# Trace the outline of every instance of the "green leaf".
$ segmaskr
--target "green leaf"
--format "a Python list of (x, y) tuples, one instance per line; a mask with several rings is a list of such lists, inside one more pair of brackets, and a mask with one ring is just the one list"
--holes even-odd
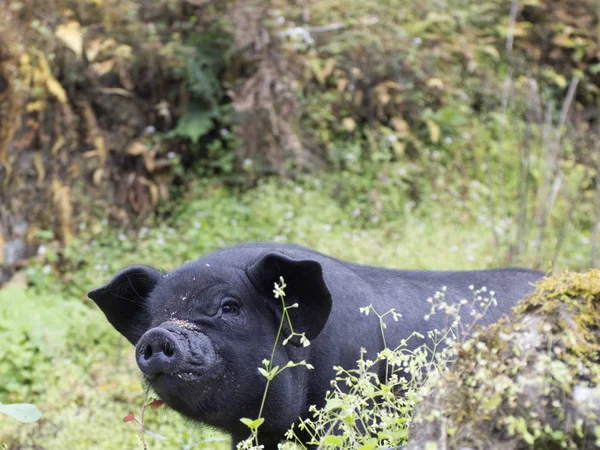
[(272, 369), (271, 369), (267, 377), (268, 379), (272, 379), (276, 376), (279, 369), (279, 366), (276, 366)]
[(21, 422), (27, 423), (36, 421), (40, 418), (42, 414), (35, 405), (31, 404), (0, 404), (0, 412), (12, 417), (17, 420)]
[(328, 435), (323, 438), (322, 443), (324, 445), (331, 445), (340, 446), (343, 444), (343, 440), (339, 437), (334, 435)]
[(593, 64), (595, 65), (590, 66), (589, 71), (592, 75), (596, 75), (596, 74), (600, 73), (600, 63)]
[(359, 450), (373, 450), (377, 449), (377, 444), (366, 444), (359, 447)]
[(214, 125), (212, 119), (214, 115), (214, 112), (210, 110), (205, 110), (191, 107), (189, 111), (180, 117), (176, 127), (167, 134), (168, 137), (180, 137), (190, 139), (193, 143), (197, 143), (200, 138), (210, 132)]
[(489, 400), (485, 401), (483, 405), (485, 409), (490, 410), (496, 409), (502, 402), (502, 398), (500, 394), (494, 394), (496, 395), (492, 396)]
[(259, 418), (254, 420), (246, 418), (242, 418), (239, 420), (252, 430), (258, 429), (261, 426), (265, 419), (263, 418)]
[(327, 411), (331, 411), (335, 409), (339, 409), (343, 408), (344, 404), (343, 400), (336, 398), (331, 398), (326, 401), (326, 404), (324, 410)]

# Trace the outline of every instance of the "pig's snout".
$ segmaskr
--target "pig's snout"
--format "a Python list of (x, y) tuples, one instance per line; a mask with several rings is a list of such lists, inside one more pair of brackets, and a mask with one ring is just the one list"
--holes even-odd
[(139, 340), (136, 347), (136, 357), (137, 363), (141, 371), (147, 376), (155, 376), (161, 374), (167, 374), (175, 372), (178, 366), (185, 360), (183, 352), (175, 335), (171, 332), (163, 328), (153, 328), (146, 332)]

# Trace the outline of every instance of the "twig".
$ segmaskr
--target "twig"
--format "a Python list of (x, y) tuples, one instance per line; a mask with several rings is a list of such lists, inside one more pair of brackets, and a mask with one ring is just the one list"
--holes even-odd
[[(519, 211), (517, 221), (517, 237), (515, 247), (516, 256), (511, 252), (510, 262), (514, 262), (514, 256), (521, 258), (525, 253), (527, 230), (528, 200), (529, 196), (529, 177), (531, 157), (531, 126), (528, 116), (524, 125), (526, 126), (523, 152), (521, 152), (519, 160), (519, 185), (518, 190), (519, 194)], [(529, 84), (528, 107), (529, 110), (535, 113), (535, 103), (537, 91), (536, 90), (535, 81), (530, 80)]]
[[(551, 139), (551, 133), (548, 129), (547, 142), (547, 148), (545, 144), (545, 150), (547, 157), (547, 164), (545, 168), (544, 187), (541, 197), (542, 201), (538, 223), (539, 229), (538, 236), (536, 242), (536, 249), (535, 266), (539, 268), (541, 263), (540, 258), (541, 250), (546, 224), (562, 181), (563, 174), (559, 167), (562, 154), (562, 140), (563, 128), (566, 122), (568, 114), (574, 99), (579, 79), (576, 77), (572, 77), (567, 94), (563, 102), (559, 122), (554, 132), (554, 139)], [(549, 192), (546, 194), (547, 189), (552, 178), (552, 186)]]
[[(327, 33), (325, 32), (337, 31), (342, 29), (349, 28), (352, 24), (336, 22), (331, 24), (316, 26), (300, 26), (287, 28), (276, 34), (280, 37), (293, 36), (309, 36), (312, 34)], [(369, 26), (375, 25), (380, 21), (377, 17), (372, 16), (367, 16), (360, 19), (359, 20), (360, 25)]]
[(306, 30), (310, 33), (322, 33), (331, 31), (335, 31), (343, 28), (347, 26), (346, 24), (338, 23), (334, 23), (330, 24), (321, 26), (313, 26), (305, 27)]
[(529, 92), (531, 96), (532, 106), (533, 113), (535, 114), (535, 119), (536, 123), (541, 124), (543, 120), (543, 114), (540, 96), (538, 86), (536, 80), (530, 76), (528, 76), (528, 80)]
[[(547, 105), (544, 120), (541, 126), (542, 142), (542, 152), (541, 159), (544, 168), (542, 186), (539, 192), (539, 198), (543, 200), (547, 195), (549, 189), (550, 181), (552, 173), (550, 161), (552, 152), (551, 148), (553, 144), (551, 139), (552, 121), (552, 112), (554, 105), (552, 99)], [(543, 212), (543, 202), (540, 200), (539, 213), (535, 210), (537, 209), (535, 203), (533, 208), (532, 217), (537, 217), (537, 224), (541, 223)]]
[(564, 100), (559, 123), (558, 128), (559, 134), (562, 130), (562, 127), (565, 125), (568, 113), (571, 107), (576, 91), (580, 79), (574, 76), (571, 80), (567, 94)]
[(563, 128), (566, 122), (568, 113), (571, 107), (579, 80), (577, 77), (572, 77), (567, 94), (563, 102), (559, 122), (555, 130), (555, 143), (551, 161), (551, 169), (557, 170), (560, 158), (562, 156), (561, 152), (562, 148), (561, 143), (562, 142)]
[(491, 177), (490, 158), (489, 154), (491, 150), (488, 148), (485, 154), (486, 176), (486, 181), (488, 189), (488, 197), (490, 216), (490, 220), (492, 231), (493, 242), (494, 252), (494, 257), (497, 261), (497, 256), (499, 248), (499, 238), (497, 229), (496, 224), (496, 215), (494, 197), (492, 187)]
[(510, 53), (513, 48), (514, 36), (514, 32), (516, 21), (517, 14), (519, 6), (519, 0), (513, 0), (512, 2), (507, 33), (506, 48)]
[(133, 93), (125, 89), (121, 88), (114, 88), (105, 87), (101, 88), (97, 88), (96, 90), (101, 93), (106, 94), (118, 95), (131, 98), (133, 97)]
[(144, 450), (147, 450), (147, 444), (145, 440), (145, 433), (144, 426), (145, 412), (149, 396), (150, 386), (149, 384), (146, 389), (144, 401), (141, 411), (141, 415), (140, 422), (138, 422), (140, 426), (140, 430), (141, 438)]
[[(512, 2), (507, 32), (506, 47), (509, 63), (509, 68), (504, 83), (504, 87), (502, 97), (502, 118), (499, 143), (501, 156), (504, 151), (504, 139), (507, 117), (507, 110), (513, 75), (512, 58), (512, 54), (514, 38), (514, 32), (520, 0), (512, 0)], [(502, 216), (506, 218), (507, 212), (505, 191), (504, 168), (503, 162), (501, 158), (498, 169), (498, 173), (500, 180), (500, 207)], [(490, 189), (490, 212), (494, 215), (495, 209), (491, 187), (490, 160), (486, 154), (486, 163), (488, 167), (488, 185)], [(494, 245), (498, 250), (499, 239), (495, 227), (495, 219), (492, 215), (491, 219), (494, 230)]]

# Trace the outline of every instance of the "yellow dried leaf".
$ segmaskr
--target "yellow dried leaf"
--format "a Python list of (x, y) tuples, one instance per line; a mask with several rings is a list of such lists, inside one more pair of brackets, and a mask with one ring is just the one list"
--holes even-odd
[(396, 116), (395, 116), (390, 119), (393, 128), (397, 131), (405, 135), (409, 133), (409, 127), (406, 121), (400, 117)]
[(64, 89), (60, 83), (55, 79), (50, 74), (46, 81), (46, 86), (48, 90), (52, 95), (58, 99), (61, 104), (67, 104), (67, 95)]
[(71, 225), (72, 211), (71, 192), (68, 186), (64, 186), (57, 178), (54, 178), (51, 184), (51, 188), (54, 202), (59, 215), (59, 222), (60, 224), (62, 237), (65, 243), (69, 242), (72, 235)]
[(31, 66), (31, 58), (29, 54), (25, 52), (20, 56), (19, 60), (19, 64), (22, 66)]
[(139, 155), (145, 153), (147, 150), (146, 146), (141, 142), (137, 140), (132, 143), (131, 143), (127, 149), (127, 153), (133, 155)]
[(65, 140), (63, 136), (59, 136), (56, 141), (51, 150), (51, 154), (54, 155), (64, 146), (65, 142)]
[(94, 185), (98, 186), (101, 182), (104, 171), (102, 168), (99, 168), (95, 170), (93, 174), (93, 181)]
[(42, 159), (41, 154), (40, 152), (35, 152), (33, 156), (33, 163), (38, 175), (38, 183), (41, 183), (45, 178), (45, 174), (46, 174)]
[(575, 41), (567, 34), (562, 33), (564, 34), (559, 34), (554, 37), (552, 41), (555, 45), (560, 46), (558, 47), (573, 48), (575, 45)]
[(45, 107), (45, 103), (41, 101), (35, 101), (33, 102), (27, 103), (26, 107), (25, 108), (27, 112), (42, 111)]
[(72, 163), (69, 168), (71, 176), (75, 178), (79, 176), (80, 172), (80, 169), (79, 164), (75, 163)]
[(500, 60), (500, 54), (497, 48), (491, 45), (486, 45), (481, 48), (481, 52), (482, 51), (492, 57), (496, 61)]
[(335, 59), (331, 58), (330, 58), (326, 60), (325, 65), (321, 71), (322, 77), (325, 79), (330, 76), (333, 71), (335, 67), (336, 63)]
[(99, 135), (94, 137), (93, 142), (95, 147), (98, 151), (98, 153), (100, 157), (100, 162), (102, 166), (105, 163), (107, 158), (107, 154), (105, 146), (104, 139), (102, 136)]
[(20, 77), (22, 81), (25, 86), (29, 86), (31, 84), (32, 72), (31, 59), (30, 55), (25, 51), (19, 58), (19, 67)]
[(159, 190), (156, 184), (153, 182), (141, 176), (138, 180), (144, 185), (148, 187), (150, 194), (151, 205), (155, 206), (159, 199)]
[(151, 152), (147, 152), (143, 154), (144, 165), (149, 173), (153, 173), (155, 169), (156, 164), (155, 166), (154, 156)]
[(428, 88), (429, 87), (436, 88), (441, 90), (442, 89), (444, 88), (444, 85), (442, 80), (438, 78), (432, 78), (427, 81)]
[(380, 91), (378, 95), (378, 99), (380, 104), (384, 106), (388, 104), (391, 99), (391, 97), (387, 91)]
[(125, 59), (131, 59), (133, 51), (133, 49), (131, 46), (122, 44), (117, 47), (115, 51), (115, 55), (120, 58)]
[(401, 91), (405, 88), (400, 84), (396, 82), (389, 80), (376, 84), (375, 89), (381, 89), (389, 91), (395, 90), (397, 91)]
[(116, 40), (112, 38), (107, 38), (109, 39), (104, 40), (101, 45), (100, 48), (100, 52), (105, 52), (103, 51), (112, 52), (112, 49), (116, 48), (117, 44)]
[(91, 64), (91, 67), (93, 71), (97, 74), (101, 76), (113, 70), (115, 63), (114, 59), (110, 59), (108, 60)]
[(586, 89), (592, 93), (596, 94), (596, 95), (600, 93), (600, 89), (596, 85), (589, 83), (587, 84), (586, 85)]
[(337, 81), (337, 90), (340, 92), (344, 92), (348, 84), (348, 80), (345, 78), (339, 78)]
[[(84, 101), (83, 104), (83, 114), (88, 132), (88, 134), (92, 141), (98, 156), (100, 159), (100, 166), (103, 166), (105, 163), (107, 158), (107, 154), (103, 137), (99, 128), (92, 108), (89, 103)], [(86, 152), (86, 157), (90, 153)]]
[(159, 190), (155, 183), (149, 182), (149, 187), (151, 198), (151, 202), (153, 206), (157, 204), (159, 200)]
[(32, 77), (34, 82), (38, 82), (42, 84), (46, 82), (50, 78), (54, 78), (51, 72), (50, 67), (47, 60), (45, 56), (42, 52), (37, 50), (32, 51), (37, 55), (38, 59), (38, 68), (32, 68)]
[(356, 127), (356, 122), (351, 117), (347, 117), (342, 120), (342, 125), (344, 129), (350, 132), (352, 132)]
[(81, 25), (75, 21), (71, 21), (67, 23), (59, 26), (58, 26), (55, 32), (55, 36), (59, 39), (80, 58), (83, 52), (83, 35), (81, 29)]
[(83, 156), (85, 159), (89, 159), (98, 156), (98, 151), (96, 150), (91, 150), (83, 153)]
[(86, 57), (89, 62), (93, 62), (96, 58), (100, 52), (102, 43), (102, 39), (94, 39), (89, 42), (87, 47), (85, 51)]
[(434, 122), (430, 120), (425, 121), (430, 133), (430, 138), (433, 143), (435, 143), (439, 142), (439, 140), (441, 132), (439, 125), (438, 125)]
[(521, 37), (526, 36), (531, 24), (530, 23), (526, 23), (520, 22), (517, 21), (514, 25), (513, 30), (513, 35), (516, 37)]

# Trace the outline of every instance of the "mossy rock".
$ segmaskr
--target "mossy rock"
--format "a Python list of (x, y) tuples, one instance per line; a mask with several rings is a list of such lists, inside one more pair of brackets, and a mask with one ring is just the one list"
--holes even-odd
[(514, 314), (489, 327), (479, 330), (473, 338), (460, 345), (457, 360), (447, 375), (438, 381), (417, 406), (407, 450), (424, 449), (585, 449), (600, 448), (600, 270), (593, 270), (584, 274), (565, 272), (542, 280), (532, 294), (515, 307)]

